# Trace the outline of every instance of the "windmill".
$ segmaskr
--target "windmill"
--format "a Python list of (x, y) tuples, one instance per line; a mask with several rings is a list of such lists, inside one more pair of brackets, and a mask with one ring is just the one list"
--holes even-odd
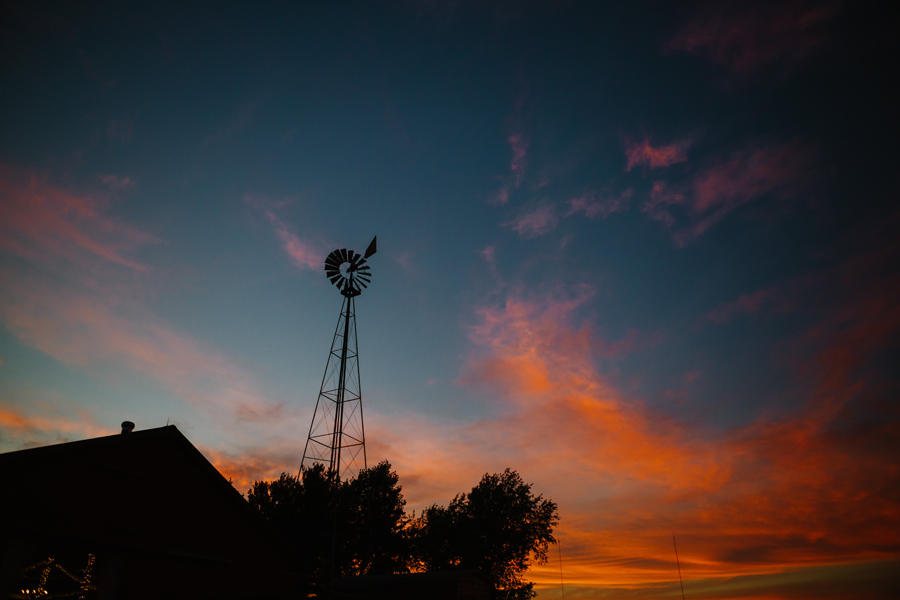
[(355, 297), (361, 294), (371, 281), (370, 267), (365, 263), (376, 251), (376, 236), (362, 255), (346, 249), (333, 250), (325, 260), (326, 277), (341, 291), (343, 301), (307, 440), (301, 466), (321, 462), (334, 477), (351, 476), (366, 468), (365, 440), (358, 357), (355, 310)]

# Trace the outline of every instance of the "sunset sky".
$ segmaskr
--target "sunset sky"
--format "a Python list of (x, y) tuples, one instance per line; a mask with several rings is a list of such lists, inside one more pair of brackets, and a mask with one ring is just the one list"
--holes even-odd
[[(900, 212), (897, 190), (898, 156), (897, 29), (886, 5), (850, 2), (605, 3), (411, 0), (345, 3), (146, 3), (145, 7), (2, 4), (0, 36), (0, 452), (112, 434), (126, 418), (142, 429), (174, 424), (243, 492), (254, 480), (297, 472), (342, 299), (323, 274), (323, 258), (336, 247), (361, 251), (378, 235), (372, 285), (356, 302), (369, 465), (387, 458), (399, 474), (410, 512), (449, 499), (508, 466), (558, 504), (565, 598), (680, 598), (672, 535), (676, 533), (686, 598), (900, 598)], [(544, 599), (561, 598), (559, 555), (529, 572)]]

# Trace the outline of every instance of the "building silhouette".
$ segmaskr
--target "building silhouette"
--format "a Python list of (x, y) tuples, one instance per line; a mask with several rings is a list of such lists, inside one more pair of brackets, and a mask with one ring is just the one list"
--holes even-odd
[(110, 599), (297, 598), (304, 582), (290, 549), (272, 532), (235, 489), (174, 425), (117, 435), (0, 454), (0, 598), (60, 597)]

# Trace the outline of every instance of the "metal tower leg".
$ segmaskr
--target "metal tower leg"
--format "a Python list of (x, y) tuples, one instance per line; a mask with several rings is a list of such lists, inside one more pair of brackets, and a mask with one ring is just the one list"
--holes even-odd
[(338, 479), (356, 476), (359, 471), (367, 467), (360, 381), (354, 298), (345, 296), (339, 317), (303, 455), (302, 466), (310, 466), (316, 462), (323, 463)]

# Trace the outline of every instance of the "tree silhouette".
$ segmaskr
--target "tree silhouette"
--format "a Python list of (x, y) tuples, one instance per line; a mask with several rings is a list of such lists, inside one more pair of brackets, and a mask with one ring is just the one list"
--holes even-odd
[(529, 600), (535, 596), (532, 583), (523, 581), (522, 576), (532, 562), (546, 563), (549, 544), (556, 542), (551, 532), (558, 523), (557, 505), (539, 495), (535, 496), (517, 472), (507, 469), (503, 473), (484, 476), (471, 492), (457, 495), (447, 507), (434, 505), (426, 509), (420, 518), (408, 519), (398, 476), (386, 461), (360, 472), (355, 479), (338, 483), (320, 463), (303, 470), (301, 478), (285, 474), (275, 481), (256, 481), (248, 492), (248, 501), (295, 550), (302, 562), (301, 567), (324, 583), (334, 577), (458, 569), (479, 569), (495, 582), (497, 600)]
[(255, 482), (247, 495), (248, 501), (293, 548), (301, 560), (301, 567), (307, 572), (326, 580), (332, 577), (367, 574), (408, 572), (409, 552), (405, 530), (406, 520), (401, 486), (389, 463), (385, 461), (363, 471), (354, 479), (338, 482), (318, 463), (304, 469), (298, 478), (283, 472), (278, 480)]
[(534, 597), (533, 583), (523, 581), (522, 576), (532, 561), (542, 564), (546, 562), (549, 544), (554, 543), (553, 527), (559, 523), (556, 503), (531, 493), (531, 485), (524, 482), (517, 472), (507, 469), (501, 474), (485, 475), (470, 493), (457, 495), (447, 508), (435, 505), (425, 510), (422, 516), (410, 528), (416, 559), (421, 567), (428, 571), (454, 568), (479, 569), (488, 574), (496, 584), (496, 597), (503, 600), (526, 600)]

